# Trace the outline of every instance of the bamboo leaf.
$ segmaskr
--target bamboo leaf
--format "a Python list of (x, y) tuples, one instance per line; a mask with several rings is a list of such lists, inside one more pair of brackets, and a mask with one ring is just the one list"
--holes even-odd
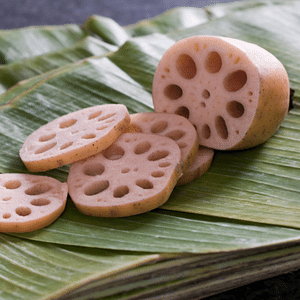
[(55, 51), (71, 46), (75, 43), (87, 36), (87, 33), (78, 26), (79, 25), (71, 24), (70, 25), (46, 27), (30, 27), (17, 30), (0, 30), (0, 63), (5, 64), (19, 61), (25, 58), (36, 56)]
[(145, 89), (151, 93), (152, 87), (153, 76), (156, 69), (157, 65), (163, 54), (175, 41), (171, 39), (164, 35), (158, 34), (152, 34), (152, 35), (145, 37), (134, 38), (129, 40), (115, 52), (108, 55), (108, 58), (129, 75), (136, 81), (140, 83)]
[(158, 210), (141, 215), (125, 218), (118, 219), (96, 218), (86, 216), (79, 212), (72, 203), (69, 203), (66, 212), (52, 225), (42, 230), (23, 234), (17, 234), (17, 236), (38, 241), (77, 246), (84, 245), (87, 247), (149, 252), (178, 253), (188, 252), (193, 253), (211, 253), (223, 251), (232, 251), (281, 243), (291, 241), (298, 241), (300, 238), (300, 231), (281, 227), (254, 224), (242, 222), (229, 222), (225, 219), (206, 217), (199, 215), (193, 215), (175, 212), (169, 212)]
[(43, 55), (32, 57), (13, 63), (1, 66), (0, 67), (0, 93), (5, 91), (9, 88), (21, 81), (45, 73), (49, 71), (86, 58), (92, 56), (97, 56), (104, 55), (111, 51), (115, 51), (117, 47), (106, 43), (92, 37), (86, 37), (70, 47), (64, 48), (61, 50), (48, 53)]
[(125, 30), (132, 36), (141, 36), (148, 35), (154, 33), (160, 33), (164, 34), (168, 33), (172, 31), (179, 30), (186, 28), (193, 27), (202, 23), (209, 21), (210, 15), (203, 9), (192, 8), (184, 7), (179, 7), (166, 12), (154, 18), (142, 21), (136, 24), (125, 27)]
[(158, 296), (168, 300), (177, 297), (184, 299), (204, 297), (255, 280), (277, 275), (290, 269), (299, 267), (299, 246), (291, 244), (284, 247), (267, 247), (268, 253), (257, 249), (238, 252), (197, 255), (161, 255), (132, 252), (128, 251), (124, 252), (80, 247), (60, 246), (49, 243), (28, 242), (24, 240), (2, 234), (0, 234), (0, 242), (1, 279), (0, 283), (2, 299), (58, 299), (62, 300), (95, 298), (100, 299), (133, 299), (139, 298), (154, 299)]
[[(295, 105), (274, 137), (258, 148), (237, 152), (217, 152), (211, 169), (199, 180), (175, 189), (169, 201), (161, 208), (142, 215), (114, 220), (89, 217), (79, 213), (69, 198), (66, 210), (58, 220), (43, 230), (13, 236), (0, 233), (0, 299), (7, 299), (128, 299), (144, 298), (149, 299), (190, 299), (203, 297), (253, 281), (282, 273), (299, 267), (299, 193), (300, 85), (298, 52), (299, 46), (299, 1), (270, 0), (211, 6), (205, 10), (182, 8), (128, 28), (123, 28), (111, 20), (92, 16), (91, 28), (82, 29), (77, 25), (39, 29), (33, 28), (0, 32), (0, 55), (3, 63), (12, 63), (22, 58), (20, 64), (50, 57), (57, 51), (63, 54), (66, 65), (58, 68), (59, 57), (54, 57), (49, 65), (25, 76), (25, 81), (16, 74), (18, 69), (11, 65), (10, 74), (18, 83), (0, 95), (0, 172), (27, 172), (18, 155), (19, 150), (27, 135), (40, 126), (64, 114), (89, 106), (104, 103), (124, 103), (131, 112), (152, 111), (151, 86), (153, 75), (158, 62), (166, 49), (177, 40), (196, 34), (210, 34), (231, 36), (259, 44), (277, 56), (284, 64), (288, 71), (292, 88), (296, 90)], [(95, 34), (120, 48), (106, 57), (78, 58), (77, 53), (68, 61), (68, 51), (77, 47), (88, 34)], [(45, 173), (62, 181), (67, 179), (68, 166)], [(24, 39), (33, 44), (19, 47)], [(38, 43), (41, 39), (46, 40), (45, 47)], [(8, 47), (15, 50), (8, 54)]]
[(151, 255), (126, 252), (118, 252), (87, 248), (61, 247), (51, 244), (27, 242), (23, 240), (6, 235), (0, 233), (0, 270), (1, 274), (0, 285), (0, 295), (1, 299), (40, 299), (45, 297), (53, 299), (51, 295), (55, 294), (59, 296), (89, 281), (92, 275), (94, 280), (104, 278), (109, 274), (113, 274), (118, 271), (131, 268), (135, 265), (139, 265), (150, 261), (154, 261), (158, 259), (158, 255)]
[(103, 39), (105, 42), (118, 46), (120, 46), (130, 37), (124, 29), (112, 19), (101, 16), (95, 15), (86, 20), (86, 21), (83, 25), (84, 28)]

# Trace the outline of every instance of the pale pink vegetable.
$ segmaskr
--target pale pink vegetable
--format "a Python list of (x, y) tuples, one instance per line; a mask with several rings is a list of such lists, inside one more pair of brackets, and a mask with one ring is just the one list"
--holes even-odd
[(178, 115), (161, 113), (150, 112), (148, 113), (141, 113), (131, 114), (130, 117), (131, 120), (130, 125), (131, 129), (134, 125), (136, 130), (145, 133), (150, 133), (168, 137), (174, 140), (178, 145), (181, 150), (182, 155), (183, 167), (183, 172), (191, 165), (196, 155), (198, 150), (198, 146), (197, 133), (194, 127), (190, 121), (183, 117)]
[(213, 149), (200, 146), (198, 150), (198, 152), (192, 164), (180, 177), (177, 183), (177, 186), (181, 185), (186, 184), (204, 175), (209, 169), (213, 160), (214, 155), (214, 151)]
[(264, 49), (254, 44), (230, 38), (213, 36), (195, 36), (178, 41), (166, 51), (158, 65), (153, 82), (153, 100), (155, 111), (182, 115), (189, 119), (197, 129), (199, 144), (211, 148), (225, 150), (232, 150), (249, 148), (261, 144), (271, 137), (278, 129), (288, 111), (289, 101), (289, 81), (287, 73), (280, 61), (273, 55)]
[(79, 211), (88, 215), (104, 217), (121, 217), (139, 214), (149, 211), (162, 205), (167, 201), (182, 171), (181, 164), (181, 152), (176, 142), (169, 138), (153, 134), (139, 133), (123, 133), (110, 147), (98, 154), (81, 161), (75, 162), (71, 164), (68, 178), (69, 192), (71, 198)]
[(45, 176), (41, 176), (28, 174), (0, 174), (0, 232), (5, 232), (16, 233), (32, 231), (43, 228), (56, 220), (64, 210), (66, 203), (68, 192), (68, 188), (67, 183), (62, 183), (56, 179)]
[(106, 104), (87, 108), (67, 114), (52, 121), (39, 128), (27, 137), (20, 151), (20, 156), (29, 171), (34, 172), (40, 172), (63, 166), (90, 156), (95, 154), (103, 150), (116, 140), (120, 134), (124, 131), (130, 122), (130, 118), (126, 106), (119, 104)]

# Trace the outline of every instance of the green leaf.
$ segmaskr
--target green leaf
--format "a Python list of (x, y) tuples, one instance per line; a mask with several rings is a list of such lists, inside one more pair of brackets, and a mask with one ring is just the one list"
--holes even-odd
[(88, 282), (92, 275), (94, 280), (99, 280), (113, 274), (147, 262), (156, 260), (159, 255), (153, 255), (141, 254), (130, 252), (118, 252), (87, 248), (76, 247), (62, 247), (47, 243), (29, 243), (23, 240), (6, 235), (0, 233), (0, 271), (1, 275), (0, 284), (0, 295), (1, 299), (40, 299), (46, 296), (50, 300), (50, 295), (55, 294), (58, 296)]
[(109, 55), (108, 54), (108, 58), (129, 75), (136, 81), (140, 83), (145, 89), (151, 93), (152, 89), (152, 85), (153, 77), (155, 71), (158, 63), (164, 53), (169, 47), (175, 43), (174, 40), (169, 38), (164, 35), (158, 34), (154, 34), (145, 37), (141, 37), (129, 40), (115, 52)]
[[(0, 96), (0, 172), (27, 172), (18, 154), (23, 142), (30, 133), (42, 125), (64, 114), (89, 106), (107, 103), (124, 103), (131, 113), (153, 110), (151, 95), (152, 78), (160, 58), (170, 45), (182, 38), (197, 34), (210, 34), (231, 36), (259, 44), (277, 56), (287, 68), (292, 88), (296, 90), (295, 105), (274, 137), (259, 147), (239, 152), (217, 152), (211, 168), (203, 177), (187, 185), (175, 188), (168, 202), (161, 208), (142, 215), (118, 219), (95, 218), (80, 214), (69, 199), (65, 213), (47, 228), (30, 233), (15, 235), (0, 234), (0, 299), (108, 299), (165, 298), (190, 299), (203, 297), (257, 280), (299, 268), (299, 215), (300, 146), (299, 66), (298, 53), (300, 37), (298, 28), (300, 1), (275, 1), (251, 1), (212, 6), (205, 10), (180, 8), (139, 24), (123, 28), (110, 19), (94, 16), (86, 22), (84, 30), (75, 25), (49, 28), (32, 28), (0, 32), (2, 62), (12, 63), (20, 59), (19, 63), (4, 66), (16, 84)], [(76, 49), (88, 34), (94, 34), (112, 45), (104, 50), (106, 57), (96, 56), (85, 58), (90, 55), (102, 55), (97, 48), (102, 42), (87, 38), (96, 42), (96, 48), (91, 51), (84, 46), (83, 61)], [(68, 170), (67, 166), (43, 173), (66, 182)], [(29, 66), (24, 77), (19, 77), (17, 65)], [(32, 44), (22, 48), (20, 42), (29, 41), (29, 36)], [(28, 72), (37, 61), (36, 73)], [(42, 39), (46, 41), (45, 48), (38, 41)], [(40, 65), (50, 58), (49, 65)], [(9, 54), (8, 46), (15, 50)], [(61, 53), (63, 66), (59, 66)]]
[(79, 25), (71, 24), (70, 25), (46, 27), (30, 27), (17, 30), (14, 29), (10, 30), (0, 30), (0, 63), (5, 64), (19, 61), (25, 58), (36, 56), (55, 51), (71, 46), (75, 43), (87, 36), (87, 33), (78, 26)]
[(175, 30), (181, 30), (185, 28), (193, 27), (202, 23), (209, 21), (210, 15), (203, 9), (192, 8), (186, 7), (180, 7), (171, 10), (156, 17), (151, 19), (141, 21), (136, 24), (128, 26), (124, 29), (132, 36), (141, 36), (148, 35), (154, 33), (160, 33), (165, 34)]
[(120, 46), (130, 37), (122, 27), (113, 20), (102, 16), (94, 15), (86, 20), (86, 21), (83, 25), (84, 28), (103, 39), (105, 42), (118, 46)]
[(99, 218), (88, 217), (79, 212), (72, 203), (69, 203), (65, 213), (52, 225), (42, 230), (23, 234), (17, 234), (17, 236), (34, 240), (59, 244), (78, 246), (83, 245), (87, 247), (147, 252), (174, 253), (210, 253), (224, 251), (235, 251), (249, 248), (265, 246), (284, 242), (300, 240), (300, 231), (291, 229), (273, 226), (252, 224), (244, 222), (229, 222), (225, 219), (216, 218), (173, 212), (158, 210), (141, 215), (119, 219)]
[(107, 54), (109, 52), (117, 50), (117, 47), (111, 45), (92, 37), (86, 37), (70, 47), (64, 48), (60, 50), (48, 53), (43, 55), (32, 57), (13, 63), (1, 66), (0, 67), (0, 93), (5, 91), (9, 88), (21, 81), (44, 73), (63, 66), (86, 58), (92, 56), (98, 56)]

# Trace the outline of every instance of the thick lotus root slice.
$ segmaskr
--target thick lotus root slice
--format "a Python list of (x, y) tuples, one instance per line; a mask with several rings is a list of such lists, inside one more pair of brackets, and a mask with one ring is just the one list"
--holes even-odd
[(177, 143), (181, 150), (183, 163), (183, 171), (184, 173), (192, 163), (197, 153), (198, 149), (198, 145), (197, 134), (196, 130), (191, 122), (185, 118), (181, 116), (173, 114), (159, 113), (152, 112), (148, 113), (139, 113), (130, 115), (131, 121), (130, 126), (135, 126), (140, 129), (142, 133), (151, 133), (160, 135), (168, 137), (172, 139)]
[(29, 174), (0, 174), (0, 232), (13, 233), (29, 232), (43, 228), (55, 221), (61, 214), (65, 208), (68, 192), (68, 188), (67, 183), (62, 183), (56, 179), (45, 176), (41, 176)]
[(192, 164), (180, 177), (177, 183), (177, 186), (181, 185), (186, 184), (204, 175), (209, 169), (213, 160), (214, 155), (214, 151), (213, 149), (200, 146), (198, 150), (198, 152), (195, 159)]
[(288, 112), (289, 102), (289, 81), (287, 73), (282, 64), (270, 53), (257, 45), (230, 38), (211, 36), (195, 36), (178, 41), (166, 51), (158, 65), (153, 82), (153, 100), (155, 111), (178, 114), (186, 117), (195, 125), (198, 135), (199, 144), (210, 148), (224, 150), (234, 150), (251, 148), (264, 142), (276, 132)]
[(162, 205), (167, 201), (182, 171), (181, 166), (181, 152), (176, 142), (168, 138), (153, 134), (135, 133), (123, 133), (109, 148), (98, 154), (81, 161), (76, 162), (71, 165), (68, 178), (69, 192), (71, 198), (78, 209), (84, 214), (89, 215), (103, 217), (121, 217), (139, 214), (149, 211)]
[(126, 128), (130, 122), (130, 118), (126, 106), (119, 104), (106, 104), (87, 108), (64, 115), (41, 127), (31, 134), (25, 141), (20, 151), (20, 157), (29, 171), (34, 172), (40, 172), (56, 168), (80, 160), (97, 153), (103, 150), (113, 143)]

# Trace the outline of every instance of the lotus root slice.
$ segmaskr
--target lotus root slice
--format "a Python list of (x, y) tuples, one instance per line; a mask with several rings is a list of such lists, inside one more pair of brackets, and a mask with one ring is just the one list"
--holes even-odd
[(135, 126), (140, 128), (141, 132), (146, 133), (150, 133), (168, 137), (174, 140), (178, 145), (181, 150), (182, 154), (183, 168), (183, 173), (191, 165), (196, 155), (198, 150), (198, 146), (197, 133), (195, 128), (191, 122), (182, 116), (174, 114), (158, 113), (152, 112), (147, 113), (138, 113), (130, 115), (131, 122), (131, 126)]
[(204, 175), (209, 169), (212, 163), (214, 155), (214, 151), (213, 149), (200, 146), (198, 150), (198, 152), (192, 164), (180, 177), (177, 183), (177, 186), (181, 185), (186, 184)]
[(0, 174), (0, 232), (15, 233), (28, 232), (40, 229), (46, 227), (57, 219), (63, 211), (65, 207), (68, 193), (68, 188), (67, 183), (63, 183), (51, 177), (28, 174), (12, 174)]
[(182, 171), (181, 164), (181, 152), (176, 142), (171, 139), (161, 136), (153, 134), (137, 133), (124, 133), (108, 148), (95, 156), (76, 162), (71, 165), (68, 178), (69, 192), (71, 198), (79, 211), (87, 215), (103, 217), (123, 217), (143, 213), (159, 207), (167, 201)]
[(29, 171), (34, 172), (41, 172), (56, 168), (80, 160), (97, 153), (108, 147), (112, 143), (116, 140), (119, 135), (124, 131), (129, 124), (130, 118), (126, 106), (119, 104), (107, 104), (87, 108), (67, 114), (52, 121), (42, 126), (27, 137), (20, 151), (20, 157)]

